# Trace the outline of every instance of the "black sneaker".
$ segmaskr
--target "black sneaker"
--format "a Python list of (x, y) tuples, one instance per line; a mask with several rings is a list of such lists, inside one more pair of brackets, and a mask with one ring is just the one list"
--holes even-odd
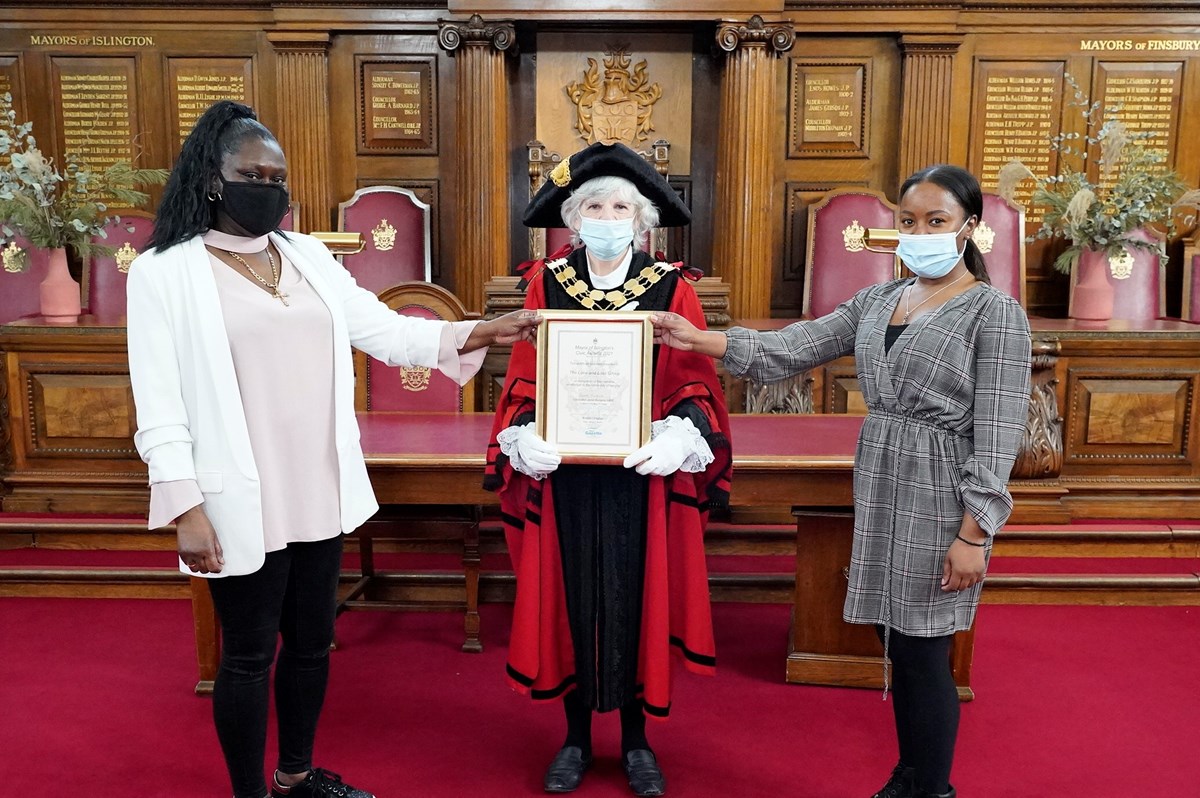
[(874, 794), (871, 798), (911, 798), (915, 795), (914, 786), (915, 770), (899, 762), (895, 767), (888, 781), (881, 790)]
[(344, 783), (340, 775), (320, 768), (312, 768), (305, 779), (289, 788), (283, 788), (275, 778), (271, 792), (271, 798), (376, 798), (373, 794)]

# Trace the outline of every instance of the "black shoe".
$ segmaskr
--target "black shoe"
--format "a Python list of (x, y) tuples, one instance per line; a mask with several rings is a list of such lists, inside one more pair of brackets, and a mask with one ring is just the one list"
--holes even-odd
[(345, 784), (340, 775), (318, 768), (312, 768), (305, 779), (289, 788), (284, 788), (275, 778), (271, 793), (271, 798), (376, 798), (373, 794)]
[(888, 781), (872, 798), (912, 798), (914, 794), (914, 786), (915, 770), (900, 763), (896, 764)]
[(543, 782), (544, 790), (550, 793), (562, 793), (571, 792), (577, 789), (582, 781), (584, 773), (591, 763), (591, 755), (585, 757), (581, 748), (577, 746), (565, 746), (557, 753), (546, 771)]
[(941, 793), (931, 793), (917, 788), (912, 794), (915, 798), (956, 798), (957, 794), (955, 788), (951, 785), (947, 785), (948, 787), (947, 792)]
[(653, 753), (646, 749), (635, 749), (627, 753), (624, 758), (624, 766), (629, 781), (629, 785), (634, 794), (643, 798), (649, 796), (661, 796), (665, 794), (666, 785), (665, 779)]

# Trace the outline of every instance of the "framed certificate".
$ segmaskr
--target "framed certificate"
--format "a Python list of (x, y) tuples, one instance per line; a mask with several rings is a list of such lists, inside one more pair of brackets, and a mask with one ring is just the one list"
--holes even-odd
[(564, 462), (618, 463), (649, 440), (653, 331), (648, 312), (615, 312), (542, 310), (537, 336), (537, 382), (536, 429), (541, 436), (559, 450)]

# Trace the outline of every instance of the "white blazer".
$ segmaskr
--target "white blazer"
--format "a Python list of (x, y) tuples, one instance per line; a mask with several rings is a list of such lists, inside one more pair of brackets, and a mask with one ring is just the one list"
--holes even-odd
[[(204, 576), (242, 575), (258, 571), (265, 558), (260, 484), (209, 254), (198, 235), (163, 252), (148, 251), (133, 262), (127, 279), (127, 320), (129, 367), (137, 414), (136, 448), (149, 467), (149, 484), (195, 479), (204, 497), (204, 510), (215, 528), (226, 561), (222, 573)], [(271, 234), (271, 240), (302, 274), (330, 310), (334, 340), (334, 408), (342, 533), (351, 533), (378, 509), (365, 465), (354, 407), (352, 344), (390, 365), (437, 367), (443, 322), (398, 315), (360, 286), (319, 241), (309, 236)], [(192, 574), (181, 561), (179, 570)]]

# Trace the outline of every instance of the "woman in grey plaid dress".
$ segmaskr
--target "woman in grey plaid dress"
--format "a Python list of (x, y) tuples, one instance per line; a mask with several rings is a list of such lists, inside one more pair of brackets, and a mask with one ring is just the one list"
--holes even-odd
[(957, 166), (936, 165), (915, 174), (903, 183), (899, 210), (900, 258), (918, 276), (867, 287), (826, 316), (768, 333), (733, 327), (727, 331), (699, 331), (673, 313), (653, 316), (657, 342), (721, 358), (729, 373), (763, 382), (779, 380), (853, 352), (868, 414), (858, 442), (854, 483), (855, 527), (845, 621), (875, 625), (892, 663), (892, 694), (900, 757), (890, 779), (874, 798), (951, 798), (957, 794), (948, 782), (958, 724), (958, 699), (948, 660), (952, 633), (972, 626), (993, 536), (1005, 524), (1013, 506), (1006, 485), (1025, 429), (1030, 382), (1030, 333), (1025, 313), (1016, 301), (990, 286), (983, 258), (970, 236), (983, 214), (982, 194), (977, 179)]

